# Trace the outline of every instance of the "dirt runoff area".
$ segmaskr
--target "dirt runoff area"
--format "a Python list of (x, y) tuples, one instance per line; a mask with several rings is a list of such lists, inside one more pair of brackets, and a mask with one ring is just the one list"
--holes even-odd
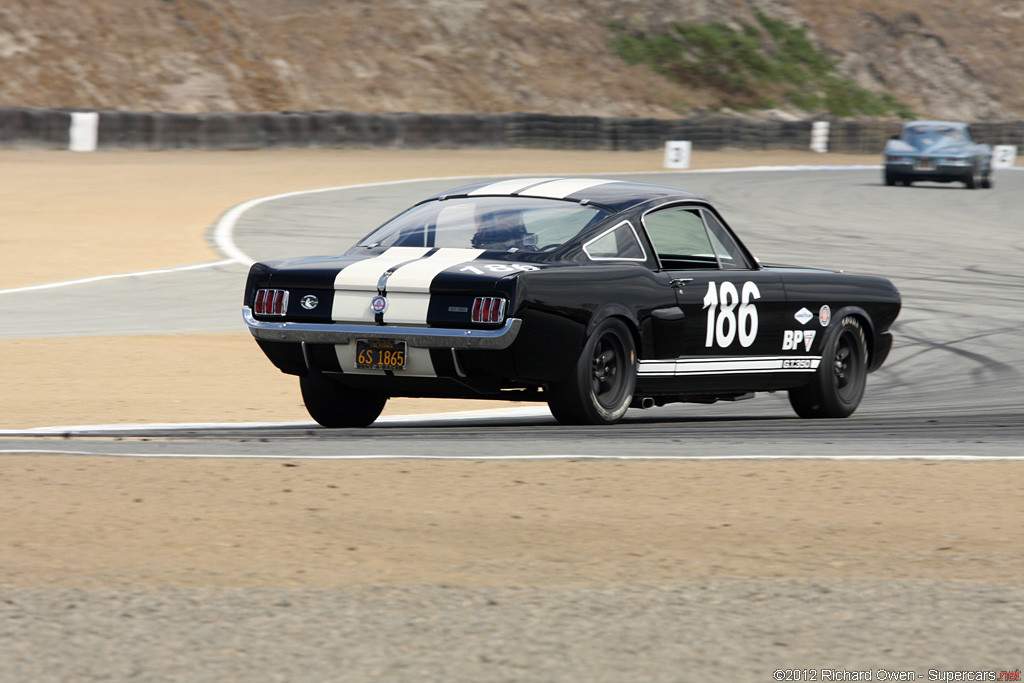
[[(290, 461), (147, 459), (2, 454), (0, 489), (0, 585), (302, 586), (449, 583), (465, 585), (576, 585), (626, 581), (652, 584), (712, 576), (911, 578), (1018, 582), (1024, 527), (1020, 463), (823, 462), (725, 463), (604, 462)], [(160, 153), (4, 151), (0, 156), (0, 243), (4, 256), (0, 289), (220, 260), (207, 238), (208, 228), (229, 208), (250, 199), (285, 192), (407, 178), (515, 174), (601, 173), (663, 170), (661, 152), (574, 152), (515, 150), (193, 152)], [(0, 430), (57, 425), (308, 420), (294, 379), (274, 370), (242, 328), (237, 334), (0, 340)], [(796, 164), (878, 164), (878, 157), (785, 152), (695, 152), (693, 168)], [(385, 414), (490, 407), (483, 403), (394, 400)]]

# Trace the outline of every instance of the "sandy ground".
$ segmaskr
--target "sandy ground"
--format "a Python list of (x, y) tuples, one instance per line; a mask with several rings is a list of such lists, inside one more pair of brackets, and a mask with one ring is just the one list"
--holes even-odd
[(653, 586), (711, 577), (933, 579), (1019, 582), (1024, 509), (1020, 504), (1021, 463), (638, 462), (292, 461), (216, 461), (4, 456), (0, 484), (0, 586), (176, 586), (299, 587), (424, 584), (550, 587), (624, 583)]
[[(0, 585), (322, 586), (448, 582), (464, 585), (561, 585), (677, 581), (706, 576), (931, 578), (1018, 582), (1024, 530), (1020, 463), (746, 463), (202, 461), (3, 455), (0, 480)], [(337, 151), (98, 153), (4, 151), (0, 158), (1, 288), (218, 260), (205, 233), (229, 207), (256, 197), (289, 191), (404, 178), (521, 173), (533, 174), (663, 170), (661, 152), (616, 153), (519, 150), (405, 151)], [(102, 423), (307, 420), (294, 379), (274, 371), (244, 331), (234, 334), (0, 341), (0, 428)], [(777, 153), (724, 152), (693, 155), (695, 168), (802, 163), (875, 164), (878, 157)], [(389, 413), (465, 408), (461, 403), (393, 401)]]

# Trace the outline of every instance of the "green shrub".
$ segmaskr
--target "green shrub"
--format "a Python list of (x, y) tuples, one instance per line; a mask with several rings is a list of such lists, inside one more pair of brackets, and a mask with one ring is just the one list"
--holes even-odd
[(672, 23), (670, 29), (654, 35), (638, 29), (629, 30), (620, 23), (611, 23), (612, 46), (618, 55), (631, 64), (645, 64), (661, 74), (691, 87), (716, 91), (723, 106), (741, 109), (775, 107), (779, 101), (803, 110), (825, 109), (838, 116), (866, 115), (871, 116), (894, 114), (903, 118), (914, 118), (913, 112), (890, 94), (875, 95), (850, 80), (835, 76), (835, 62), (819, 51), (807, 38), (805, 30), (759, 13), (757, 26), (743, 24), (740, 30), (720, 22), (701, 24)]

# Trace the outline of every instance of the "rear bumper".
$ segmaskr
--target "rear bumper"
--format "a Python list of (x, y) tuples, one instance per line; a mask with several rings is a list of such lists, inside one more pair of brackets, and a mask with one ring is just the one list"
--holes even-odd
[(972, 175), (973, 167), (969, 159), (963, 162), (935, 164), (929, 167), (921, 167), (918, 163), (908, 162), (888, 162), (885, 166), (886, 173), (895, 177), (915, 180), (933, 180), (946, 179), (961, 180)]
[(445, 348), (469, 350), (502, 350), (507, 348), (516, 340), (523, 320), (516, 318), (509, 318), (501, 328), (491, 330), (412, 327), (342, 323), (321, 324), (285, 322), (269, 322), (256, 320), (248, 306), (243, 306), (243, 318), (252, 336), (259, 340), (283, 342), (302, 342), (324, 344), (348, 344), (358, 340), (371, 340), (375, 339), (404, 341), (414, 348)]

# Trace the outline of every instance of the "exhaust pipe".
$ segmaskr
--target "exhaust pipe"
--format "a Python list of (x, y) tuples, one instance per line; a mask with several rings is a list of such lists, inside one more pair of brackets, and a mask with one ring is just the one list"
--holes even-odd
[(655, 406), (655, 400), (650, 397), (643, 397), (640, 401), (640, 407), (643, 409), (647, 409), (651, 408)]

